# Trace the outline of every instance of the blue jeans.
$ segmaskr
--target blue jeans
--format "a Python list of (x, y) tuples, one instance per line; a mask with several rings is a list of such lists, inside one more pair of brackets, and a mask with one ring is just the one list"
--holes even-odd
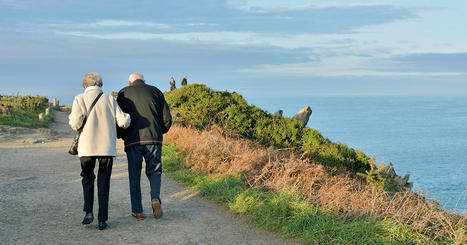
[(143, 156), (146, 163), (146, 167), (145, 172), (150, 184), (151, 193), (151, 199), (156, 198), (160, 200), (161, 172), (162, 173), (161, 155), (162, 145), (152, 144), (146, 145), (138, 145), (130, 147), (126, 151), (128, 162), (129, 181), (131, 202), (131, 208), (132, 212), (139, 213), (143, 213), (141, 194), (140, 181), (141, 177), (142, 162)]

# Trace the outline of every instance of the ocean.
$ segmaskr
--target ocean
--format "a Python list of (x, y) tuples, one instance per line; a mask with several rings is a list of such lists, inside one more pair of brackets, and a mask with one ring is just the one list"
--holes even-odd
[(292, 116), (308, 104), (312, 109), (312, 113), (308, 126), (317, 130), (325, 137), (334, 142), (341, 142), (353, 148), (359, 149), (370, 156), (377, 152), (377, 165), (384, 158), (385, 163), (392, 162), (398, 175), (410, 174), (410, 182), (414, 183), (413, 190), (422, 190), (429, 198), (440, 201), (444, 208), (452, 209), (465, 214), (467, 207), (467, 96), (380, 96), (376, 97), (352, 96), (312, 96), (308, 97), (247, 97), (248, 102), (272, 113), (280, 109), (284, 110), (284, 116)]

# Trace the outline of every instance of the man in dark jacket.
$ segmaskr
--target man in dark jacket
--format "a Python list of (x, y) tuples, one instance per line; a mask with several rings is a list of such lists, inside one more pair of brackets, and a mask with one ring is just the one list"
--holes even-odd
[(119, 130), (118, 137), (123, 138), (128, 161), (128, 166), (130, 190), (132, 215), (138, 220), (143, 220), (143, 211), (141, 197), (140, 181), (143, 156), (146, 163), (146, 167), (145, 172), (150, 184), (151, 192), (151, 204), (155, 218), (162, 218), (162, 212), (160, 196), (161, 176), (162, 169), (161, 162), (161, 155), (163, 135), (170, 129), (172, 122), (170, 111), (167, 103), (162, 92), (158, 88), (146, 84), (142, 75), (138, 73), (132, 73), (129, 78), (129, 85), (121, 90), (118, 94), (117, 101), (122, 110), (130, 115), (132, 121), (130, 126), (124, 130)]

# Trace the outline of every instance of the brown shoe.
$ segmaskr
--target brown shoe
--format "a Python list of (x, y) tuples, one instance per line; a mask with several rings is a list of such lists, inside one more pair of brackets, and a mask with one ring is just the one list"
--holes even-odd
[(162, 217), (163, 216), (163, 212), (162, 210), (160, 201), (156, 198), (154, 198), (151, 200), (151, 204), (153, 211), (154, 218), (158, 219)]
[(144, 219), (143, 213), (134, 213), (134, 211), (131, 215), (138, 221), (140, 221)]

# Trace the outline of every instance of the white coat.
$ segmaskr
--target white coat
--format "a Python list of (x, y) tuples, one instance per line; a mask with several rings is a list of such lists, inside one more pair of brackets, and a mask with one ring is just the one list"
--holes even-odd
[[(80, 136), (78, 146), (78, 156), (116, 156), (116, 126), (127, 128), (131, 122), (130, 115), (123, 112), (117, 103), (114, 97), (110, 95), (103, 94), (99, 99), (90, 113)], [(73, 130), (78, 130), (81, 126), (86, 115), (92, 103), (99, 93), (102, 92), (101, 88), (97, 86), (91, 86), (86, 88), (84, 93), (77, 95), (74, 100), (71, 113), (69, 116), (69, 124)]]

